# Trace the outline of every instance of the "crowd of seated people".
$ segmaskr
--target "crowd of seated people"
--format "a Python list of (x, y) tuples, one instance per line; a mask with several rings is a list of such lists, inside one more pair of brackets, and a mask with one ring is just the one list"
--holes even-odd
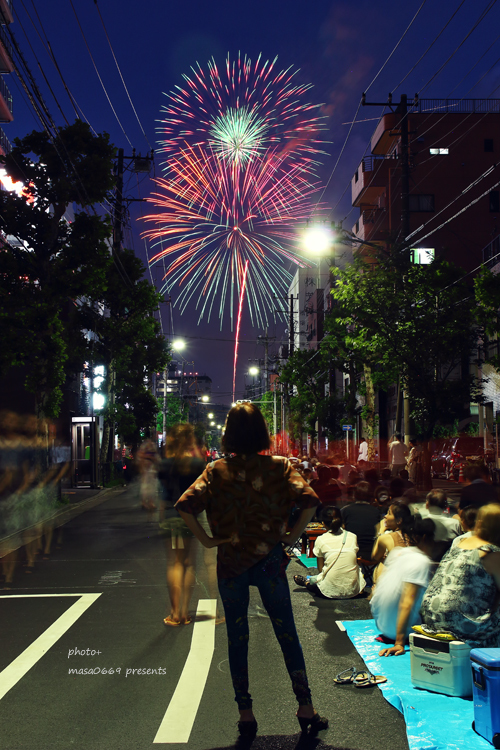
[[(425, 497), (417, 492), (403, 468), (395, 478), (387, 468), (379, 474), (368, 465), (363, 472), (349, 464), (347, 472), (323, 464), (316, 467), (318, 477), (311, 485), (322, 501), (321, 508), (328, 513), (328, 532), (317, 538), (313, 552), (318, 559), (318, 574), (299, 581), (314, 595), (329, 598), (349, 598), (363, 591), (362, 577), (368, 566), (373, 577), (370, 606), (382, 638), (389, 642), (380, 655), (402, 654), (411, 628), (419, 623), (427, 633), (448, 632), (472, 645), (500, 646), (500, 613), (496, 606), (500, 596), (500, 506), (496, 488), (491, 484), (487, 467), (472, 465), (465, 468), (466, 482), (455, 516), (443, 489), (432, 490)], [(477, 594), (471, 597), (471, 579)]]

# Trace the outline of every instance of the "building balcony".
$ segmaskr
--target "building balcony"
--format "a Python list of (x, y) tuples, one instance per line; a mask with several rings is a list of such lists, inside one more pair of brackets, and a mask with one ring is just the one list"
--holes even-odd
[(399, 126), (401, 115), (394, 113), (388, 113), (382, 117), (376, 129), (371, 141), (371, 152), (376, 155), (386, 155), (391, 152), (395, 144), (400, 138), (400, 128)]
[(9, 36), (4, 26), (0, 25), (0, 73), (10, 73), (15, 69), (12, 61), (12, 48)]
[(358, 220), (352, 229), (353, 234), (361, 240), (369, 241), (380, 240), (386, 236), (387, 232), (387, 214), (385, 209), (370, 209), (361, 212)]
[(388, 184), (389, 166), (388, 161), (383, 158), (366, 157), (362, 161), (352, 179), (351, 185), (352, 205), (358, 207), (365, 205), (377, 205)]
[(12, 23), (14, 20), (12, 8), (12, 0), (0, 0), (0, 22), (7, 24)]
[(3, 78), (0, 77), (0, 122), (8, 123), (13, 121), (13, 103), (12, 96)]

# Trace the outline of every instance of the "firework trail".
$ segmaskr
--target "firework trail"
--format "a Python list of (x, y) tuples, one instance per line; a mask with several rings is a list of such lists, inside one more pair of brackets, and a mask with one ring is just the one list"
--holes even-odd
[[(276, 308), (276, 298), (285, 296), (293, 276), (287, 268), (292, 263), (302, 267), (310, 263), (298, 250), (297, 227), (311, 216), (312, 196), (319, 188), (315, 172), (324, 142), (319, 137), (326, 126), (318, 104), (312, 104), (306, 99), (311, 86), (298, 82), (298, 71), (292, 68), (281, 70), (272, 62), (258, 57), (255, 63), (240, 55), (220, 69), (212, 58), (204, 70), (198, 63), (184, 84), (168, 94), (159, 123), (159, 151), (163, 156), (164, 177), (156, 180), (158, 191), (149, 199), (158, 211), (144, 218), (153, 226), (143, 233), (160, 249), (149, 262), (167, 261), (162, 293), (176, 285), (181, 289), (176, 301), (182, 313), (192, 301), (199, 312), (198, 322), (206, 315), (209, 320), (217, 304), (221, 330), (227, 309), (233, 326), (233, 313), (238, 304), (237, 326), (239, 331), (244, 301), (248, 303), (252, 324), (262, 327), (283, 316)], [(234, 360), (233, 393), (234, 398), (238, 342), (237, 333)]]
[(252, 323), (261, 326), (269, 324), (269, 312), (276, 319), (275, 297), (285, 295), (292, 277), (283, 264), (291, 261), (300, 267), (309, 263), (293, 246), (297, 244), (296, 225), (309, 217), (311, 197), (318, 187), (310, 174), (305, 173), (301, 164), (289, 165), (287, 157), (268, 153), (265, 157), (229, 168), (211, 152), (198, 146), (186, 148), (169, 160), (169, 176), (155, 180), (159, 190), (147, 200), (160, 210), (143, 218), (155, 227), (144, 232), (154, 246), (162, 246), (149, 262), (155, 263), (163, 259), (170, 260), (165, 276), (162, 292), (178, 283), (181, 290), (177, 302), (182, 313), (193, 300), (199, 312), (199, 321), (206, 315), (209, 321), (217, 299), (219, 303), (218, 314), (222, 325), (224, 313), (227, 306), (233, 324), (233, 310), (239, 296), (243, 269), (248, 259), (247, 296)]
[(243, 304), (246, 285), (246, 280), (249, 262), (247, 259), (244, 269), (240, 287), (240, 294), (235, 341), (234, 359), (233, 374), (233, 404), (235, 400), (236, 374), (237, 361), (238, 353), (239, 337)]

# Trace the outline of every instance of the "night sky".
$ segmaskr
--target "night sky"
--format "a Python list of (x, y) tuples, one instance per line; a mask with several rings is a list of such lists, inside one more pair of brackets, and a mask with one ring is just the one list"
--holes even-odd
[[(108, 131), (114, 144), (131, 154), (131, 144), (143, 154), (156, 145), (156, 125), (165, 96), (197, 60), (203, 67), (211, 56), (222, 65), (228, 52), (233, 59), (240, 52), (251, 57), (279, 58), (279, 67), (299, 67), (298, 80), (315, 84), (309, 99), (322, 105), (329, 129), (325, 134), (327, 155), (318, 175), (324, 184), (330, 181), (323, 198), (331, 210), (330, 219), (344, 220), (344, 227), (351, 230), (359, 213), (350, 207), (350, 179), (364, 155), (382, 107), (359, 108), (356, 121), (351, 129), (363, 91), (367, 91), (367, 101), (385, 101), (390, 90), (396, 100), (402, 92), (424, 98), (496, 98), (500, 96), (500, 4), (493, 0), (430, 0), (402, 3), (398, 0), (352, 2), (255, 0), (250, 3), (148, 0), (137, 3), (127, 0), (52, 0), (45, 2), (14, 0), (15, 20), (11, 27), (57, 125), (64, 125), (63, 112), (70, 123), (75, 119), (74, 111), (45, 45), (47, 39), (72, 95), (95, 131)], [(173, 308), (174, 333), (189, 342), (183, 356), (194, 365), (194, 371), (210, 375), (218, 402), (230, 403), (234, 337), (226, 320), (221, 331), (218, 318), (196, 325), (198, 317), (195, 311), (181, 315)], [(3, 126), (9, 140), (41, 127), (15, 74), (4, 76), (14, 98), (14, 122)], [(252, 328), (247, 314), (243, 318), (237, 388), (242, 393), (248, 360), (263, 357), (263, 347), (256, 343), (256, 337), (264, 331)], [(134, 202), (131, 206), (132, 230), (126, 239), (144, 261), (149, 251), (140, 237), (142, 204)], [(125, 197), (144, 197), (154, 188), (151, 180), (141, 175), (140, 184), (129, 174), (125, 182)], [(131, 98), (145, 133), (144, 137), (118, 74), (98, 11), (102, 17)], [(73, 10), (74, 7), (99, 73), (123, 128), (118, 124), (98, 78)], [(268, 329), (277, 346), (284, 336), (285, 324)], [(161, 284), (161, 267), (152, 267), (153, 281)], [(168, 309), (162, 308), (164, 330), (168, 331)], [(58, 101), (51, 95), (45, 75)], [(158, 157), (155, 172), (161, 174)]]

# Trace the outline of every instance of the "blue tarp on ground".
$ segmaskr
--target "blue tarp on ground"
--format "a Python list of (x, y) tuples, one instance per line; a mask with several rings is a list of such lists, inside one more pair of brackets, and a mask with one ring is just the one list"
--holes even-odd
[(410, 653), (408, 649), (404, 655), (379, 658), (378, 653), (385, 645), (374, 640), (380, 633), (376, 627), (374, 620), (342, 621), (350, 639), (370, 671), (375, 674), (385, 675), (389, 680), (380, 686), (386, 700), (403, 713), (406, 723), (408, 741), (410, 750), (491, 750), (492, 745), (474, 732), (471, 726), (473, 719), (473, 704), (472, 699), (454, 698), (413, 687), (411, 683), (410, 670)]
[(304, 554), (300, 554), (302, 555), (297, 556), (297, 560), (303, 564), (306, 568), (316, 568), (317, 566), (317, 559), (318, 558), (314, 557), (311, 558)]

